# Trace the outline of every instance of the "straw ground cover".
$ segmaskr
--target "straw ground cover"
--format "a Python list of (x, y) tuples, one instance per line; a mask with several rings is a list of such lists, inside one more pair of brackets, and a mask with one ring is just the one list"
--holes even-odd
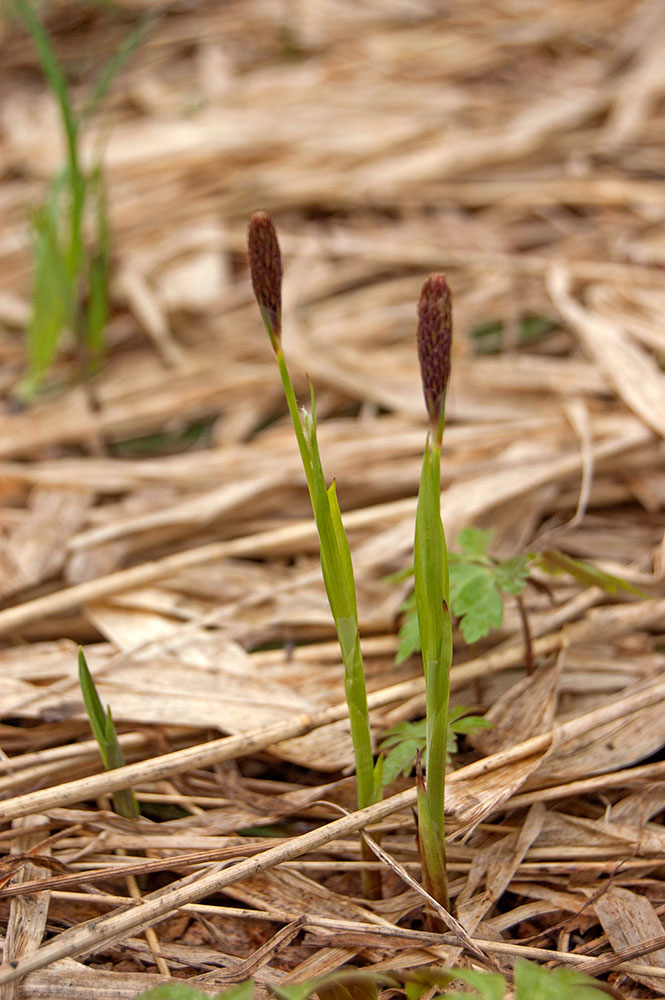
[[(27, 410), (16, 403), (25, 370), (31, 272), (29, 218), (63, 161), (61, 128), (29, 38), (14, 24), (2, 22), (0, 304), (2, 587), (1, 784), (5, 883), (0, 902), (9, 963), (0, 973), (7, 996), (129, 997), (168, 978), (189, 978), (210, 995), (241, 979), (287, 984), (349, 966), (382, 971), (456, 963), (509, 973), (517, 956), (589, 972), (630, 997), (663, 996), (663, 615), (662, 580), (664, 383), (662, 7), (656, 2), (560, 0), (528, 14), (512, 2), (449, 4), (435, 17), (428, 5), (330, 3), (299, 8), (244, 3), (163, 8), (148, 40), (117, 80), (96, 127), (103, 138), (112, 257), (108, 361), (86, 387), (75, 381), (75, 351), (64, 343), (48, 390)], [(355, 789), (340, 657), (318, 565), (316, 533), (273, 358), (257, 319), (245, 259), (246, 219), (258, 207), (277, 218), (285, 261), (284, 320), (296, 397), (307, 400), (307, 376), (316, 382), (321, 458), (337, 489), (354, 561), (373, 738), (424, 713), (423, 670), (415, 657), (395, 666), (400, 609), (409, 585), (387, 580), (410, 563), (425, 428), (415, 346), (415, 303), (426, 274), (444, 270), (454, 291), (456, 335), (442, 461), (445, 530), (451, 549), (465, 526), (493, 529), (493, 558), (553, 547), (625, 577), (654, 598), (607, 594), (564, 575), (537, 578), (523, 593), (535, 670), (526, 677), (521, 611), (509, 597), (500, 630), (469, 647), (456, 626), (450, 700), (490, 716), (494, 726), (462, 743), (446, 788), (447, 859), (453, 912), (471, 941), (422, 929), (422, 900), (400, 871), (418, 880), (413, 778), (399, 779), (371, 809), (369, 833), (381, 836), (383, 900), (363, 901)], [(47, 25), (75, 95), (137, 23), (141, 4), (108, 9), (49, 4)], [(103, 704), (111, 706), (127, 766), (104, 773), (77, 687), (76, 643), (82, 643)], [(144, 816), (129, 821), (111, 812), (111, 794), (133, 787)]]

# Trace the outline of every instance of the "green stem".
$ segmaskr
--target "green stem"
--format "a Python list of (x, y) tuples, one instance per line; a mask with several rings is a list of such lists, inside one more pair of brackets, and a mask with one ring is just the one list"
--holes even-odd
[[(430, 662), (426, 675), (426, 732), (427, 736), (426, 751), (426, 784), (430, 816), (439, 829), (442, 841), (444, 837), (445, 776), (447, 755), (448, 710), (450, 687), (450, 669), (452, 658), (452, 633), (449, 608), (449, 586), (447, 550), (444, 531), (439, 512), (440, 532), (442, 547), (442, 600), (439, 612), (442, 616), (440, 654)], [(431, 447), (431, 489), (438, 505), (440, 501), (440, 445)]]
[(446, 909), (449, 903), (445, 860), (445, 776), (447, 753), (448, 709), (450, 685), (449, 676), (452, 657), (452, 632), (449, 605), (448, 559), (444, 532), (440, 512), (440, 476), (441, 434), (436, 434), (434, 441), (428, 438), (423, 464), (416, 517), (416, 533), (414, 549), (414, 579), (426, 688), (426, 731), (425, 780), (419, 784), (419, 842), (425, 887)]
[[(302, 425), (301, 417), (295, 393), (282, 348), (279, 345), (276, 349), (276, 357), (288, 407), (302, 460), (313, 510), (316, 515), (313, 487), (312, 462), (309, 448)], [(268, 326), (269, 333), (271, 333), (269, 325)]]

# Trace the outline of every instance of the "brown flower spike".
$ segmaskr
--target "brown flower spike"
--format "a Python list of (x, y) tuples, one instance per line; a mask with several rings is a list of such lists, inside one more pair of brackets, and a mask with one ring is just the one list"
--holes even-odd
[(425, 400), (432, 430), (439, 444), (441, 439), (443, 410), (447, 385), (450, 376), (452, 333), (451, 294), (445, 276), (441, 274), (431, 274), (423, 284), (418, 305), (418, 322), (417, 333), (418, 353)]
[(278, 350), (281, 337), (281, 300), (282, 268), (280, 248), (274, 223), (270, 215), (263, 211), (257, 211), (251, 215), (248, 228), (248, 260), (253, 289), (274, 349)]

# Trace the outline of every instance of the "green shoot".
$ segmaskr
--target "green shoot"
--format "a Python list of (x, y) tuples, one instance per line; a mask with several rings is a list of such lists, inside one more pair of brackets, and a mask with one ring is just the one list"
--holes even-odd
[(52, 183), (45, 201), (35, 213), (33, 223), (34, 263), (31, 317), (26, 331), (29, 369), (22, 391), (25, 396), (34, 395), (55, 358), (62, 335), (67, 330), (74, 335), (83, 367), (87, 371), (98, 361), (104, 346), (104, 329), (108, 316), (109, 240), (103, 180), (99, 165), (88, 173), (82, 166), (80, 153), (81, 127), (108, 90), (113, 77), (144, 38), (148, 22), (145, 18), (102, 70), (84, 110), (79, 115), (75, 112), (66, 80), (46, 31), (29, 0), (13, 0), (16, 11), (32, 36), (48, 83), (58, 103), (67, 152), (67, 163)]
[[(123, 766), (125, 762), (109, 706), (104, 713), (100, 699), (82, 649), (79, 648), (78, 659), (79, 681), (84, 703), (93, 734), (98, 744), (105, 769), (110, 770)], [(117, 814), (131, 819), (139, 817), (140, 813), (135, 794), (129, 789), (123, 789), (114, 793), (112, 797), (114, 810)]]
[[(426, 719), (415, 721), (402, 721), (386, 731), (378, 748), (386, 753), (383, 766), (383, 783), (385, 787), (399, 776), (407, 777), (414, 768), (418, 754), (424, 750), (426, 745)], [(490, 722), (479, 716), (466, 714), (469, 710), (461, 705), (449, 710), (448, 721), (447, 764), (457, 749), (457, 736), (466, 735), (491, 726)]]
[[(440, 511), (440, 458), (445, 416), (445, 397), (450, 371), (452, 328), (450, 291), (443, 275), (431, 275), (423, 285), (418, 308), (418, 350), (425, 400), (429, 418), (429, 432), (425, 448), (417, 506), (414, 545), (414, 586), (426, 690), (426, 723), (425, 778), (418, 781), (418, 832), (424, 887), (444, 908), (449, 908), (444, 839), (445, 835), (444, 814), (445, 776), (448, 741), (448, 709), (452, 655), (452, 628), (450, 608), (448, 560), (445, 537)], [(430, 916), (432, 927), (439, 930), (440, 920)]]
[[(356, 769), (358, 807), (362, 808), (378, 800), (382, 794), (381, 760), (374, 764), (363, 660), (361, 652), (355, 584), (349, 545), (343, 525), (334, 482), (327, 488), (318, 446), (314, 389), (310, 386), (311, 412), (299, 410), (281, 342), (281, 290), (282, 272), (281, 255), (274, 223), (266, 212), (256, 212), (251, 216), (248, 233), (248, 259), (254, 291), (276, 358), (302, 461), (319, 538), (322, 574), (339, 641), (345, 673), (345, 693), (349, 711), (350, 726)], [(365, 872), (364, 889), (367, 896), (378, 896), (381, 887), (373, 873)]]

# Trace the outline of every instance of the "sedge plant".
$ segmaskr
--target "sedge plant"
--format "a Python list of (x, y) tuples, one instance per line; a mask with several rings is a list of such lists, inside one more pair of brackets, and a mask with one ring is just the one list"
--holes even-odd
[(30, 0), (12, 0), (14, 9), (27, 28), (34, 42), (46, 80), (56, 100), (65, 139), (66, 163), (51, 184), (46, 198), (33, 216), (33, 242), (34, 258), (31, 315), (26, 332), (29, 370), (21, 392), (28, 398), (36, 393), (54, 359), (63, 334), (67, 330), (73, 335), (84, 371), (90, 371), (102, 353), (109, 306), (110, 243), (103, 175), (100, 164), (87, 170), (82, 162), (81, 136), (88, 119), (107, 92), (114, 77), (145, 36), (149, 21), (145, 17), (100, 72), (84, 107), (79, 112), (75, 109), (70, 90), (48, 34)]
[(414, 585), (426, 694), (426, 738), (423, 775), (421, 768), (418, 775), (418, 838), (424, 887), (445, 909), (450, 908), (445, 858), (445, 825), (444, 820), (445, 778), (448, 745), (448, 715), (452, 653), (452, 626), (450, 609), (448, 560), (445, 535), (440, 512), (440, 473), (442, 440), (445, 422), (445, 401), (451, 362), (452, 323), (450, 290), (443, 274), (432, 274), (424, 283), (419, 300), (417, 334), (418, 354), (429, 426), (425, 448), (417, 503), (414, 545)]
[[(358, 809), (377, 802), (382, 792), (382, 757), (374, 762), (364, 669), (360, 640), (355, 582), (349, 544), (343, 524), (334, 482), (327, 488), (318, 446), (315, 395), (310, 383), (311, 411), (299, 408), (282, 346), (281, 309), (282, 264), (279, 244), (273, 220), (266, 212), (254, 212), (250, 219), (248, 231), (248, 261), (253, 288), (278, 366), (302, 462), (319, 539), (322, 575), (339, 642), (344, 669), (344, 682), (356, 771)], [(380, 896), (379, 874), (365, 870), (363, 877), (363, 887), (366, 897)], [(373, 861), (372, 851), (362, 842), (363, 857)]]

